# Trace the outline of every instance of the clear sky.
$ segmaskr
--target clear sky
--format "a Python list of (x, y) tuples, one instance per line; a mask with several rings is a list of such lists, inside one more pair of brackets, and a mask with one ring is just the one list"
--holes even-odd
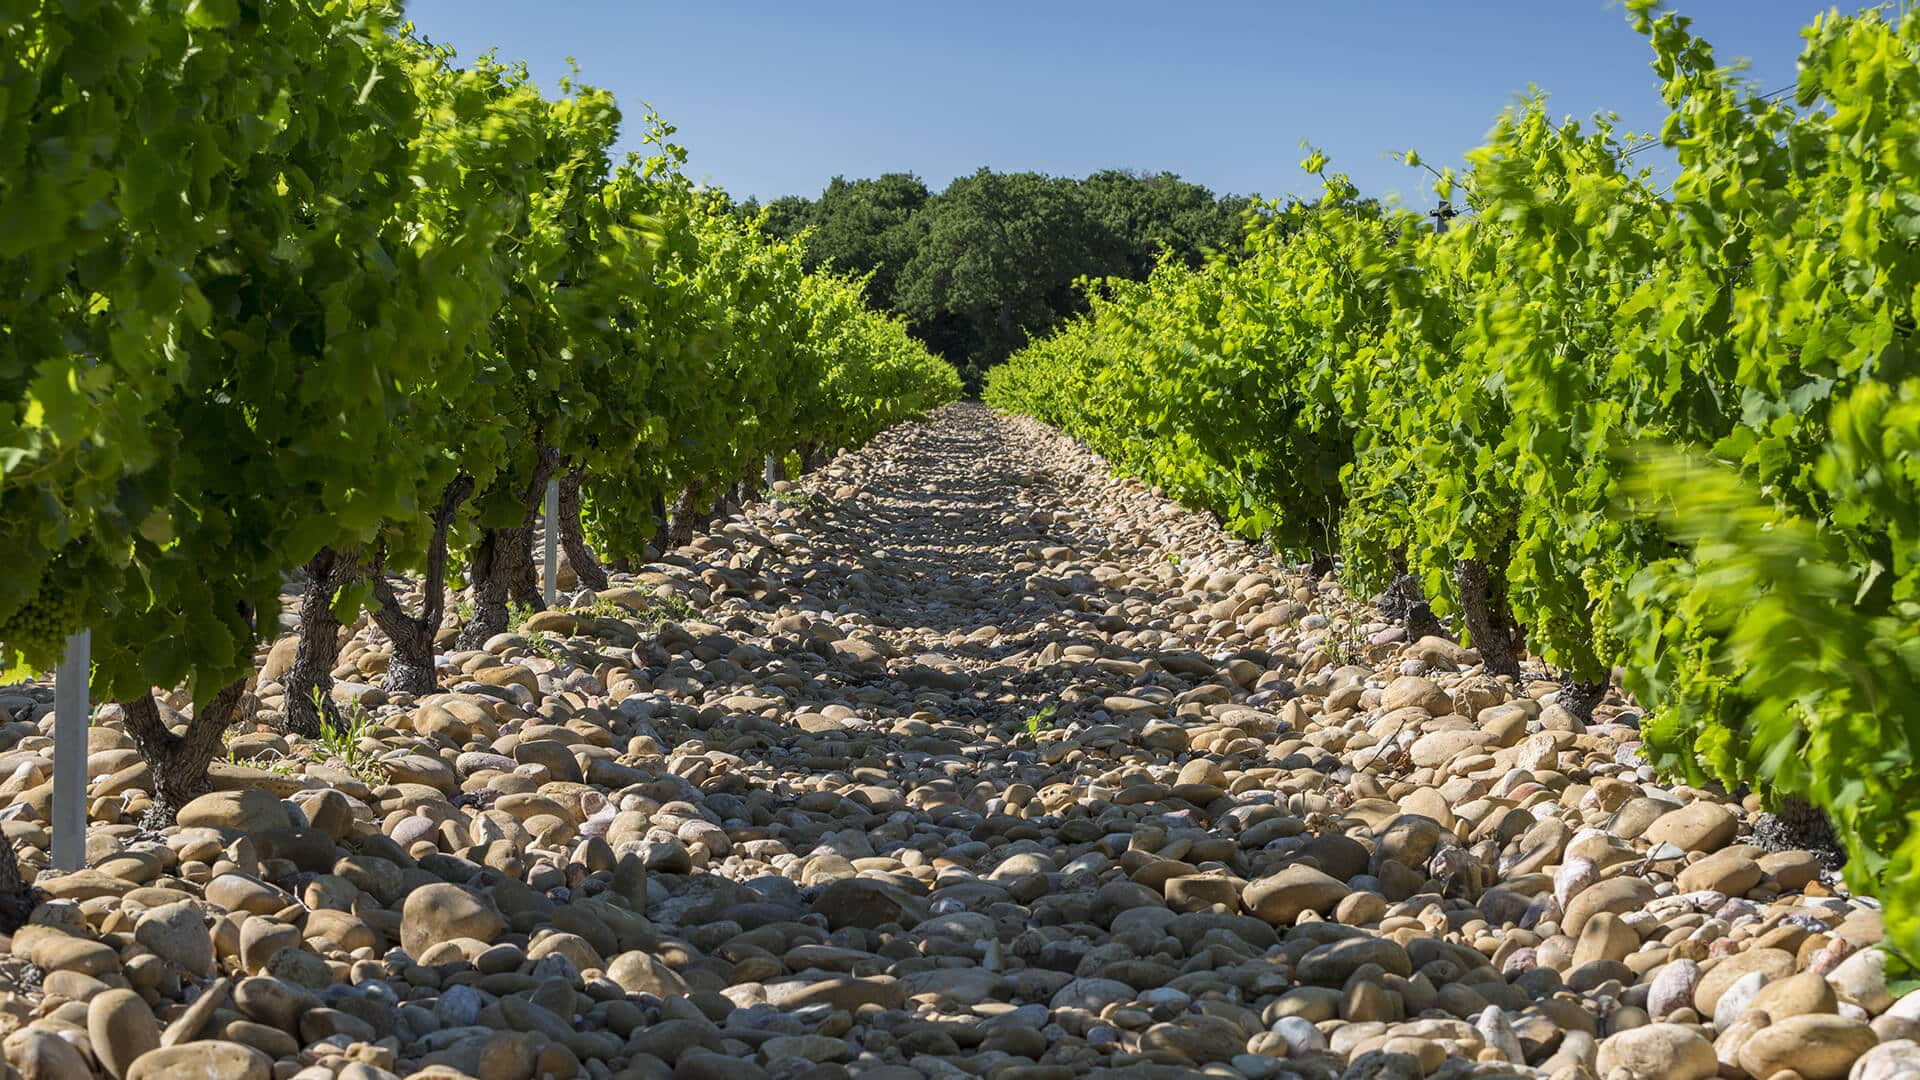
[[(1646, 44), (1631, 31), (1618, 0), (1372, 0), (1150, 3), (1138, 0), (518, 0), (409, 0), (408, 13), (426, 35), (469, 56), (495, 46), (503, 59), (523, 59), (549, 87), (573, 56), (586, 80), (616, 92), (636, 136), (643, 102), (656, 105), (690, 151), (689, 173), (741, 196), (816, 195), (831, 177), (913, 171), (935, 189), (981, 166), (1077, 176), (1108, 167), (1171, 171), (1221, 192), (1281, 194), (1309, 189), (1299, 168), (1301, 139), (1311, 139), (1368, 192), (1428, 202), (1427, 181), (1386, 155), (1412, 146), (1431, 162), (1453, 162), (1480, 140), (1502, 108), (1533, 83), (1549, 92), (1555, 113), (1582, 115), (1611, 108), (1631, 130), (1655, 130), (1663, 114)], [(1744, 57), (1766, 91), (1792, 83), (1802, 27), (1827, 6), (1810, 0), (1673, 0), (1725, 62)]]

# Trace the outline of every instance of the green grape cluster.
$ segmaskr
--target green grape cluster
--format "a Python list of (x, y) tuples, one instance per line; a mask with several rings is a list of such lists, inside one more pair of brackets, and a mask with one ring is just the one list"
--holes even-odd
[(74, 575), (57, 565), (42, 576), (38, 590), (31, 600), (0, 622), (0, 656), (9, 675), (49, 669), (57, 665), (63, 654), (67, 637), (81, 628), (86, 614), (86, 590)]

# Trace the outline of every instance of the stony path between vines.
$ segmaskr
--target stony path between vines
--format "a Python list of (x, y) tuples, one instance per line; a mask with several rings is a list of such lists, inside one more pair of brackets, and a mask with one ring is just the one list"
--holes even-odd
[[(379, 1080), (411, 1075), (478, 1079), (1180, 1076), (1889, 1079), (1920, 1074), (1920, 999), (1890, 992), (1874, 907), (1831, 891), (1812, 853), (1749, 845), (1750, 808), (1709, 792), (1659, 785), (1637, 756), (1637, 713), (1610, 700), (1585, 724), (1553, 704), (1554, 683), (1495, 681), (1452, 641), (1411, 641), (1329, 580), (1311, 581), (1126, 480), (1072, 442), (1030, 423), (962, 405), (884, 436), (658, 562), (443, 664), (442, 693), (418, 702), (375, 690), (385, 651), (364, 627), (343, 651), (336, 694), (372, 718), (348, 756), (275, 732), (288, 644), (263, 656), (257, 730), (234, 735), (218, 784), (163, 835), (140, 830), (144, 773), (110, 714), (94, 728), (90, 869), (37, 880), (54, 898), (11, 940), (0, 1010), (6, 1060), (23, 1075)], [(49, 720), (42, 688), (7, 691), (1, 820), (29, 868), (44, 866)]]

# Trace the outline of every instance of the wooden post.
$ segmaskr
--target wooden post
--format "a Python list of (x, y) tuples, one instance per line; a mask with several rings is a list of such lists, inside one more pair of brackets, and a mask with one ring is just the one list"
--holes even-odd
[(90, 657), (90, 630), (83, 629), (67, 638), (63, 659), (57, 671), (55, 686), (54, 770), (52, 806), (52, 858), (55, 869), (65, 873), (80, 870), (85, 863)]
[(559, 479), (549, 480), (545, 494), (544, 519), (544, 563), (543, 596), (545, 604), (550, 608), (555, 606), (557, 601), (557, 560), (559, 485)]

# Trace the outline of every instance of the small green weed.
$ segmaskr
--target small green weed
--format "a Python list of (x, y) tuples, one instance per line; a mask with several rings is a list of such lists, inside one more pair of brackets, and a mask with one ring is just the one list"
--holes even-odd
[(627, 608), (610, 600), (596, 597), (593, 601), (584, 607), (574, 609), (575, 611), (597, 618), (623, 619), (631, 616), (632, 612)]
[(628, 611), (626, 617), (654, 627), (669, 621), (682, 622), (694, 617), (696, 612), (691, 603), (681, 594), (662, 588), (657, 588), (653, 591), (651, 601), (645, 610), (637, 612)]
[(507, 606), (509, 620), (508, 625), (509, 632), (517, 634), (521, 632), (526, 622), (536, 612), (532, 605), (510, 602)]
[(374, 753), (362, 747), (360, 741), (374, 722), (358, 702), (353, 702), (337, 710), (338, 722), (323, 709), (320, 713), (320, 733), (318, 744), (324, 756), (350, 774), (370, 785), (384, 784), (387, 779), (386, 769), (377, 760)]
[[(603, 598), (597, 598), (587, 605), (571, 609), (575, 614), (639, 624), (645, 629), (652, 629), (667, 621), (684, 621), (696, 617), (697, 613), (686, 597), (662, 587), (655, 587), (650, 593), (644, 606), (638, 609)], [(536, 639), (529, 642), (539, 655), (546, 655)]]
[(803, 489), (784, 493), (778, 496), (778, 501), (796, 512), (811, 515), (822, 514), (831, 508), (832, 504), (831, 500), (815, 491)]
[(279, 775), (289, 775), (295, 772), (299, 763), (293, 758), (271, 751), (249, 757), (242, 757), (236, 752), (230, 749), (224, 758), (229, 764), (256, 769)]
[(1026, 733), (1029, 740), (1037, 742), (1041, 731), (1045, 728), (1050, 728), (1052, 721), (1058, 710), (1058, 703), (1050, 703), (1028, 716), (1026, 722)]
[(676, 621), (682, 621), (692, 618), (696, 613), (692, 604), (684, 595), (674, 592), (663, 592), (657, 591), (655, 595), (663, 612)]
[(1363, 628), (1364, 623), (1363, 612), (1353, 608), (1346, 608), (1336, 614), (1344, 617), (1337, 618), (1329, 614), (1329, 623), (1316, 647), (1316, 651), (1326, 656), (1333, 666), (1364, 663), (1370, 642)]

